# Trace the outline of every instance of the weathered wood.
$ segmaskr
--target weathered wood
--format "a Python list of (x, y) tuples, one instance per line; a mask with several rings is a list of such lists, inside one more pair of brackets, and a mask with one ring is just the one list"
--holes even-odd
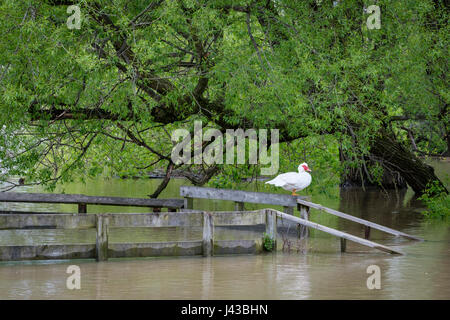
[(244, 211), (244, 202), (235, 202), (235, 211)]
[(254, 254), (261, 253), (263, 250), (261, 241), (253, 240), (216, 240), (214, 243), (214, 255), (238, 254)]
[(360, 244), (369, 247), (383, 251), (393, 254), (402, 254), (401, 252), (394, 249), (377, 243), (348, 234), (325, 226), (293, 216), (285, 214), (285, 213), (271, 209), (266, 209), (266, 211), (275, 212), (277, 216), (284, 218), (282, 219), (290, 220), (310, 228), (316, 229), (338, 237), (346, 239)]
[[(310, 211), (309, 207), (299, 204), (298, 207), (298, 209), (300, 213), (300, 217), (305, 220), (309, 220), (310, 212)], [(300, 239), (308, 238), (309, 236), (309, 231), (307, 227), (303, 225), (300, 225), (299, 229), (299, 233)]]
[(196, 213), (200, 213), (204, 212), (202, 210), (194, 209), (187, 209), (183, 208), (182, 211), (183, 212), (188, 213), (192, 213), (192, 212)]
[(160, 213), (138, 213), (116, 214), (108, 214), (110, 219), (109, 224), (110, 227), (201, 227), (203, 224), (203, 217), (202, 212), (162, 212)]
[(35, 215), (50, 214), (64, 214), (64, 212), (60, 212), (38, 211), (25, 211), (7, 210), (0, 210), (0, 214), (9, 214), (13, 215), (16, 214), (31, 214)]
[(370, 234), (371, 228), (370, 226), (365, 226), (365, 239), (369, 239), (370, 238)]
[(346, 239), (344, 238), (340, 238), (340, 248), (341, 252), (344, 252), (342, 253), (346, 252)]
[(225, 226), (238, 225), (243, 226), (250, 225), (265, 224), (265, 215), (263, 211), (259, 210), (255, 211), (250, 211), (228, 212), (213, 212), (214, 218), (214, 226)]
[(186, 197), (184, 199), (184, 208), (187, 209), (193, 209), (193, 199), (194, 198)]
[[(89, 228), (96, 227), (97, 231), (96, 245), (48, 245), (26, 246), (6, 246), (0, 247), (0, 260), (65, 259), (88, 258), (95, 258), (99, 261), (103, 261), (111, 257), (137, 257), (167, 255), (186, 255), (201, 254), (207, 256), (215, 254), (250, 253), (261, 252), (263, 245), (263, 241), (246, 240), (232, 240), (214, 241), (214, 225), (239, 225), (266, 224), (266, 233), (275, 241), (277, 236), (277, 219), (284, 219), (303, 226), (320, 230), (341, 238), (341, 251), (346, 252), (346, 239), (373, 248), (387, 252), (401, 254), (399, 251), (376, 243), (281, 212), (271, 209), (255, 211), (225, 212), (208, 213), (204, 212), (171, 212), (157, 213), (81, 215), (75, 214), (0, 214), (0, 229), (34, 228), (38, 227), (47, 228)], [(191, 241), (151, 243), (108, 244), (108, 227), (162, 227), (164, 226), (203, 226), (203, 239), (199, 241)]]
[(87, 214), (87, 204), (83, 203), (79, 203), (78, 206), (78, 213), (81, 214)]
[(273, 240), (274, 244), (274, 248), (276, 248), (277, 232), (277, 216), (276, 212), (270, 210), (266, 210), (265, 219), (266, 217), (266, 233), (269, 237), (269, 238)]
[[(0, 261), (40, 260), (83, 259), (92, 259), (97, 258), (96, 244), (73, 244), (61, 245), (56, 245), (13, 246), (0, 246)], [(171, 256), (190, 256), (203, 254), (203, 240), (195, 241), (182, 241), (162, 242), (140, 243), (113, 243), (109, 244), (107, 256), (111, 258)], [(254, 240), (222, 240), (214, 242), (214, 254), (254, 254), (262, 252), (262, 242)]]
[(410, 239), (414, 240), (423, 241), (421, 238), (404, 233), (384, 226), (375, 223), (359, 218), (355, 217), (345, 213), (335, 210), (310, 202), (301, 199), (297, 199), (298, 203), (305, 206), (326, 212), (339, 217), (373, 228), (379, 230), (392, 234), (396, 236), (401, 236)]
[(99, 261), (107, 261), (108, 259), (108, 226), (109, 218), (100, 214), (96, 215), (97, 220), (97, 224), (96, 245), (96, 260)]
[(285, 213), (287, 214), (294, 215), (294, 207), (290, 206), (284, 206), (283, 208)]
[(211, 213), (207, 212), (203, 212), (203, 238), (202, 242), (203, 250), (203, 256), (207, 257), (213, 255), (214, 243), (214, 223), (213, 216)]
[(10, 261), (33, 260), (50, 260), (54, 259), (58, 260), (65, 259), (84, 259), (95, 258), (96, 255), (95, 244), (46, 244), (44, 245), (35, 245), (31, 246), (27, 245), (7, 246), (0, 246), (0, 261)]
[(70, 229), (80, 228), (78, 229), (93, 228), (96, 226), (96, 215), (90, 215), (66, 214), (50, 214), (47, 213), (43, 214), (0, 214), (0, 230), (13, 229), (47, 228)]
[(255, 203), (288, 206), (297, 206), (297, 199), (304, 199), (308, 197), (294, 196), (283, 194), (276, 194), (260, 192), (253, 192), (236, 190), (224, 189), (209, 188), (190, 186), (180, 186), (180, 196), (194, 198), (225, 200), (248, 203)]
[(148, 207), (180, 208), (184, 206), (184, 199), (157, 199), (135, 198), (116, 197), (96, 196), (89, 196), (78, 194), (53, 194), (31, 193), (2, 192), (4, 193), (0, 193), (0, 202), (15, 202), (38, 203), (49, 203), (72, 204), (106, 205), (119, 206)]
[[(35, 227), (43, 228), (43, 227), (63, 229), (88, 228), (96, 228), (96, 214), (83, 215), (62, 213), (46, 213), (44, 214), (0, 214), (0, 230), (11, 229), (29, 229)], [(130, 213), (124, 214), (120, 213), (114, 214), (102, 214), (109, 217), (109, 227), (181, 227), (185, 226), (194, 227), (199, 227), (203, 225), (203, 217), (201, 212), (163, 212), (159, 213)], [(258, 218), (258, 211), (236, 213), (236, 216), (227, 212), (218, 212), (218, 222), (222, 225), (231, 225), (240, 223), (247, 224), (255, 224), (262, 223), (260, 218)]]
[(109, 244), (108, 255), (111, 258), (140, 257), (165, 256), (181, 256), (202, 255), (203, 251), (203, 243), (201, 239), (196, 241), (181, 241), (163, 242), (141, 243), (113, 243)]

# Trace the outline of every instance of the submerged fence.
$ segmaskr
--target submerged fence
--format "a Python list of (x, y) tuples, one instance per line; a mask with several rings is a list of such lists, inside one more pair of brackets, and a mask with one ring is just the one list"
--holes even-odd
[[(116, 197), (100, 196), (90, 196), (79, 194), (56, 194), (34, 193), (0, 192), (0, 202), (36, 203), (69, 204), (73, 204), (78, 205), (78, 214), (87, 214), (87, 205), (100, 205), (138, 207), (146, 207), (153, 210), (153, 212), (160, 212), (162, 208), (166, 208), (172, 212), (176, 211), (184, 207), (184, 199), (159, 199), (137, 198)], [(39, 214), (39, 212), (24, 212), (27, 213)], [(19, 212), (9, 211), (11, 213), (17, 213)]]
[[(214, 228), (219, 226), (266, 224), (266, 216), (264, 211), (246, 211), (242, 212), (179, 212), (143, 213), (121, 214), (91, 214), (87, 215), (69, 214), (0, 214), (0, 230), (35, 229), (83, 229), (96, 228), (96, 244), (53, 244), (0, 246), (0, 261), (25, 260), (94, 258), (98, 261), (104, 261), (110, 258), (162, 256), (179, 256), (200, 255), (207, 256), (225, 254), (243, 254), (258, 253), (262, 251), (262, 238), (258, 240), (214, 240)], [(191, 241), (177, 241), (134, 243), (109, 243), (109, 233), (112, 228), (127, 228), (140, 227), (156, 228), (161, 227), (202, 227), (202, 239)]]
[[(0, 261), (47, 259), (63, 259), (94, 258), (102, 262), (110, 258), (164, 256), (178, 256), (201, 255), (206, 256), (228, 254), (248, 254), (261, 253), (264, 249), (263, 233), (258, 239), (240, 240), (218, 240), (214, 235), (216, 227), (265, 225), (265, 234), (276, 244), (278, 228), (281, 222), (287, 221), (297, 226), (300, 231), (300, 238), (308, 238), (308, 228), (316, 229), (339, 238), (342, 252), (347, 250), (346, 241), (351, 241), (367, 247), (393, 254), (402, 254), (397, 250), (369, 240), (371, 228), (413, 240), (423, 240), (417, 237), (307, 201), (305, 197), (255, 192), (182, 186), (179, 193), (186, 199), (152, 199), (109, 197), (96, 197), (80, 195), (13, 193), (0, 193), (0, 202), (62, 203), (78, 204), (79, 214), (0, 211), (0, 230), (49, 229), (95, 229), (96, 238), (95, 243), (12, 245), (0, 245)], [(198, 227), (202, 230), (201, 237), (195, 240), (139, 242), (131, 242), (119, 243), (110, 241), (110, 232), (116, 228), (139, 228), (186, 227)], [(365, 239), (313, 222), (309, 220), (310, 208), (317, 209), (364, 226), (365, 230)], [(146, 213), (86, 214), (86, 205), (99, 205), (137, 206), (153, 208), (153, 212)], [(216, 199), (236, 202), (236, 211), (216, 212), (193, 210), (193, 198)], [(284, 213), (270, 208), (253, 211), (243, 211), (245, 202), (284, 206)], [(295, 217), (293, 213), (296, 205), (300, 213), (300, 217)], [(167, 208), (169, 212), (160, 212), (163, 207)]]
[[(365, 246), (393, 254), (402, 254), (398, 250), (297, 217), (272, 209), (264, 209), (255, 211), (221, 212), (175, 212), (124, 214), (92, 214), (88, 215), (66, 214), (0, 214), (0, 230), (44, 228), (49, 229), (77, 229), (96, 228), (96, 244), (57, 244), (0, 246), (0, 261), (52, 259), (85, 259), (94, 258), (98, 261), (105, 261), (109, 258), (166, 256), (181, 256), (200, 255), (207, 256), (227, 254), (250, 254), (261, 253), (264, 249), (264, 240), (262, 234), (260, 239), (246, 240), (216, 240), (214, 236), (215, 228), (221, 226), (238, 226), (265, 224), (265, 232), (270, 239), (276, 243), (277, 237), (277, 227), (282, 220), (290, 221), (299, 225), (319, 230), (335, 236), (341, 239), (341, 251), (345, 252), (345, 241), (349, 240)], [(162, 227), (202, 227), (202, 239), (187, 241), (152, 242), (138, 243), (110, 243), (109, 234), (111, 229), (122, 227), (132, 228), (137, 227), (157, 228)]]

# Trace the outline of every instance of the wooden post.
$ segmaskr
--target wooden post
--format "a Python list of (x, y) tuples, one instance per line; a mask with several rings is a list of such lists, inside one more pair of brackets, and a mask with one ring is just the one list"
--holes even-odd
[(346, 241), (348, 241), (344, 238), (340, 238), (340, 246), (341, 252), (346, 252)]
[(213, 216), (211, 213), (207, 212), (203, 212), (203, 244), (202, 242), (203, 250), (203, 256), (207, 257), (213, 255), (214, 241), (214, 225)]
[(369, 239), (370, 237), (371, 227), (369, 226), (365, 226), (365, 239)]
[(274, 251), (276, 251), (277, 230), (277, 217), (276, 213), (270, 210), (266, 210), (266, 233), (274, 242)]
[(236, 200), (235, 205), (235, 211), (244, 211), (244, 202), (237, 202)]
[[(299, 212), (300, 210), (300, 218), (304, 219), (309, 221), (310, 209), (309, 207), (299, 204), (298, 207)], [(300, 238), (308, 238), (309, 236), (309, 231), (307, 227), (302, 225), (300, 227)]]
[(193, 209), (193, 198), (187, 197), (185, 197), (184, 200), (185, 201), (184, 204), (184, 208), (187, 209)]
[(335, 229), (324, 226), (314, 222), (309, 221), (274, 210), (270, 210), (276, 212), (277, 216), (281, 219), (285, 219), (294, 222), (298, 224), (307, 226), (313, 229), (322, 231), (333, 235), (337, 237), (346, 239), (350, 241), (358, 243), (365, 246), (386, 252), (393, 254), (403, 254), (395, 249), (358, 237)]
[(294, 207), (290, 206), (284, 206), (283, 209), (284, 207), (284, 212), (287, 214), (294, 215)]
[(108, 261), (108, 230), (109, 218), (101, 214), (96, 214), (96, 226), (97, 230), (96, 239), (96, 261)]
[(81, 214), (87, 214), (87, 204), (83, 203), (79, 203), (78, 206), (78, 213)]

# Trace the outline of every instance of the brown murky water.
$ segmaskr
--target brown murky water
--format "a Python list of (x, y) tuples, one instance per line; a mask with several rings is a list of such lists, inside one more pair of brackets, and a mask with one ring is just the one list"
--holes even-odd
[[(381, 232), (372, 232), (371, 240), (400, 249), (405, 255), (393, 256), (351, 243), (347, 244), (348, 253), (340, 254), (339, 249), (339, 239), (312, 229), (310, 240), (300, 242), (294, 237), (279, 237), (279, 246), (291, 244), (291, 251), (253, 256), (222, 256), (209, 258), (193, 257), (130, 259), (118, 259), (100, 263), (90, 260), (0, 263), (0, 299), (450, 299), (450, 225), (448, 221), (427, 221), (418, 213), (424, 206), (413, 200), (411, 191), (398, 194), (392, 193), (387, 197), (379, 192), (371, 191), (341, 191), (340, 198), (335, 199), (318, 195), (312, 197), (312, 201), (424, 238), (426, 242), (416, 242), (393, 237)], [(0, 245), (63, 242), (90, 243), (95, 242), (95, 234), (88, 230), (83, 232), (51, 230), (0, 231)], [(147, 189), (158, 182), (153, 180), (124, 181), (120, 180), (99, 181), (86, 185), (70, 185), (65, 188), (66, 193), (80, 193), (100, 195), (145, 196)], [(183, 228), (146, 229), (139, 228), (134, 230), (122, 229), (111, 233), (111, 242), (188, 239), (199, 239), (201, 230)], [(311, 220), (357, 235), (363, 235), (363, 229), (358, 225), (320, 212), (312, 211)], [(248, 239), (261, 237), (260, 231), (220, 230), (215, 234), (222, 239)], [(67, 267), (74, 264), (81, 268), (81, 290), (70, 290), (66, 288)], [(369, 265), (378, 265), (381, 271), (381, 289), (368, 290), (366, 283), (368, 276), (366, 270)], [(65, 211), (74, 212), (76, 207), (70, 206), (16, 204), (14, 208), (20, 210)], [(195, 200), (194, 207), (210, 210), (227, 210), (233, 208), (233, 204), (228, 202)], [(92, 207), (91, 212), (142, 212), (142, 209), (108, 207)], [(186, 181), (173, 181), (162, 197), (178, 197), (178, 187)], [(446, 163), (437, 168), (444, 173), (449, 172), (450, 165)], [(263, 207), (247, 205), (248, 210)]]

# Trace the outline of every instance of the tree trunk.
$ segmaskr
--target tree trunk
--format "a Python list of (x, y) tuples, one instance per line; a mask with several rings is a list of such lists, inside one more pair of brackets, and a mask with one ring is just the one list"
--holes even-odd
[(444, 185), (435, 174), (433, 168), (425, 163), (412, 152), (403, 147), (389, 132), (382, 130), (380, 135), (374, 139), (370, 150), (371, 154), (371, 159), (376, 161), (389, 170), (398, 172), (410, 187), (418, 194), (422, 194), (425, 190), (427, 184), (433, 181), (438, 181), (441, 187), (448, 192)]
[[(360, 168), (349, 168), (341, 177), (340, 187), (344, 189), (354, 187), (364, 187), (381, 188), (389, 190), (392, 189), (407, 189), (407, 184), (398, 171), (386, 170), (383, 171), (383, 175), (381, 181), (381, 186), (370, 177), (366, 169), (367, 169), (376, 164), (376, 161), (372, 161), (367, 158), (363, 158), (366, 163), (366, 168), (358, 167)], [(339, 152), (341, 162), (344, 163), (348, 158), (345, 152), (340, 149)]]

